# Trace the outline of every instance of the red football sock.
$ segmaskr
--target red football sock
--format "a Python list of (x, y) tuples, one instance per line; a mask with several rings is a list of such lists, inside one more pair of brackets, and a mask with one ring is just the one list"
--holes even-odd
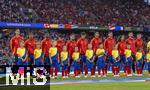
[(53, 76), (53, 68), (50, 68), (50, 75)]
[(94, 75), (94, 68), (90, 70), (92, 70), (91, 76), (92, 75)]
[(108, 65), (106, 63), (105, 72), (107, 74)]
[(82, 70), (81, 68), (79, 71), (79, 74), (81, 74)]
[(116, 67), (115, 70), (115, 74), (118, 75), (118, 67)]
[(117, 75), (117, 67), (115, 67), (114, 70), (115, 75)]
[(74, 75), (76, 75), (76, 70), (74, 68)]
[(127, 73), (130, 74), (131, 74), (131, 67), (129, 65), (127, 68)]
[(65, 70), (65, 76), (69, 75), (68, 74), (68, 70)]
[(70, 70), (67, 70), (67, 75), (70, 76)]
[(74, 70), (74, 76), (77, 76), (77, 70)]
[(57, 76), (58, 70), (59, 69), (55, 68), (55, 76)]
[(129, 68), (130, 67), (126, 66), (126, 73), (129, 74)]
[(137, 74), (140, 74), (140, 70), (141, 69), (137, 68)]
[(116, 69), (116, 74), (117, 76), (119, 72), (118, 71), (118, 66)]
[(78, 70), (76, 70), (76, 75), (77, 77), (80, 71)]
[(96, 65), (94, 65), (93, 74), (94, 75), (95, 75)]
[(85, 75), (89, 74), (88, 73), (88, 70), (86, 66), (84, 69), (85, 71)]
[(98, 75), (102, 74), (101, 73), (101, 71), (99, 67), (98, 69)]
[(102, 69), (102, 74), (105, 75), (105, 69)]
[(124, 73), (128, 72), (127, 71), (126, 66), (124, 66)]
[(137, 74), (139, 74), (139, 72), (138, 68), (136, 68)]
[(90, 72), (91, 70), (91, 75), (93, 75), (93, 70), (91, 68)]
[(77, 70), (77, 75), (81, 74), (80, 73), (80, 70)]
[(120, 67), (118, 67), (117, 69), (117, 73), (118, 75), (120, 71)]
[(91, 75), (94, 75), (94, 68), (92, 68), (91, 71)]
[(126, 67), (127, 71), (127, 74), (129, 74), (129, 66)]
[(131, 67), (129, 67), (129, 74), (131, 74)]
[(70, 65), (68, 68), (68, 72), (67, 70), (69, 76), (70, 74)]
[(142, 69), (140, 68), (138, 68), (138, 72), (136, 73), (141, 74), (142, 74)]
[(118, 75), (120, 72), (120, 66), (118, 66), (118, 70), (117, 68), (118, 71)]
[(95, 68), (93, 68), (93, 75), (95, 75)]
[(126, 66), (126, 73), (129, 74), (129, 68), (130, 67)]
[(64, 70), (62, 70), (62, 76), (66, 75), (65, 74)]
[(142, 74), (142, 68), (140, 68), (140, 74)]

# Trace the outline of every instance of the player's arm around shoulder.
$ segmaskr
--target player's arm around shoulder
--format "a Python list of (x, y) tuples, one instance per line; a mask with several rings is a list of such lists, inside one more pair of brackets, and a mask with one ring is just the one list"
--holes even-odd
[(94, 53), (93, 57), (92, 62), (94, 62), (96, 58), (96, 55)]
[(49, 48), (49, 56), (50, 64), (52, 64), (51, 53), (51, 48)]

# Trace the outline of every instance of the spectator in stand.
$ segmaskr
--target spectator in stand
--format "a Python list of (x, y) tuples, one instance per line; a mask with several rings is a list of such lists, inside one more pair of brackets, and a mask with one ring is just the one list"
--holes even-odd
[[(95, 1), (87, 0), (49, 0), (27, 0), (29, 1), (23, 0), (1, 0), (0, 3), (0, 9), (1, 7), (0, 16), (0, 21), (15, 22), (33, 22), (52, 23), (70, 24), (81, 25), (97, 25), (106, 26), (110, 23), (111, 24), (126, 26), (142, 26), (149, 23), (150, 21), (150, 13), (149, 15), (150, 7), (146, 4), (145, 4), (143, 0), (125, 0), (127, 1), (121, 0), (93, 0)], [(23, 12), (28, 12), (32, 14), (30, 14), (24, 15)], [(36, 15), (35, 14), (39, 17), (37, 18), (32, 18)]]

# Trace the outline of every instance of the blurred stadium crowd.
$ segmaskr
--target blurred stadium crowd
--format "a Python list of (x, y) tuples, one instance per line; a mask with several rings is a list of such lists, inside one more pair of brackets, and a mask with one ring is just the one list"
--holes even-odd
[(144, 25), (149, 24), (150, 18), (150, 13), (149, 15), (150, 7), (150, 6), (144, 3), (144, 0), (0, 0), (0, 9), (1, 7), (0, 14), (0, 21), (15, 22), (36, 22), (51, 23), (55, 23), (82, 25), (97, 25), (106, 26), (109, 24), (113, 24), (127, 26), (140, 26)]

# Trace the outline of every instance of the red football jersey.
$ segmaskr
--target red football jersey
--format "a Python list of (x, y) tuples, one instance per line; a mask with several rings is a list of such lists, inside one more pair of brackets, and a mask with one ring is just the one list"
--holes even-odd
[(23, 38), (23, 37), (20, 36), (18, 37), (15, 36), (11, 38), (13, 39), (10, 40), (10, 47), (13, 54), (13, 55), (17, 55), (16, 52), (17, 52), (17, 48), (20, 47), (19, 41), (24, 39)]
[(62, 40), (58, 40), (57, 43), (57, 45), (56, 45), (58, 49), (59, 55), (60, 53), (61, 52), (63, 47), (65, 44), (66, 43)]
[(125, 42), (127, 43), (125, 44), (129, 44), (131, 46), (131, 50), (133, 54), (137, 54), (136, 53), (135, 40), (131, 38), (127, 38)]
[(119, 42), (118, 43), (118, 50), (120, 55), (124, 55), (125, 49), (126, 49), (126, 45), (125, 41), (121, 41)]
[(97, 48), (98, 50), (99, 45), (102, 41), (102, 39), (100, 38), (96, 38), (94, 37), (91, 41), (93, 51), (96, 52)]
[(110, 38), (108, 37), (104, 42), (104, 47), (107, 52), (107, 55), (111, 55), (112, 53), (113, 48), (116, 42), (114, 38)]
[(143, 47), (144, 43), (142, 39), (136, 39), (135, 42), (136, 49), (144, 48)]
[(88, 41), (89, 40), (85, 39), (80, 38), (77, 42), (77, 44), (79, 51), (81, 54), (85, 54), (86, 50), (88, 46)]
[(36, 40), (34, 39), (29, 39), (25, 41), (25, 46), (27, 50), (29, 55), (33, 55), (34, 53), (36, 42)]
[(44, 39), (44, 41), (43, 39), (41, 43), (42, 45), (42, 51), (43, 51), (45, 56), (49, 56), (49, 49), (51, 46), (51, 39)]
[(77, 45), (76, 41), (73, 41), (69, 40), (68, 42), (67, 40), (66, 46), (67, 44), (67, 49), (69, 53), (69, 55), (71, 58), (74, 51), (76, 45), (77, 47)]

